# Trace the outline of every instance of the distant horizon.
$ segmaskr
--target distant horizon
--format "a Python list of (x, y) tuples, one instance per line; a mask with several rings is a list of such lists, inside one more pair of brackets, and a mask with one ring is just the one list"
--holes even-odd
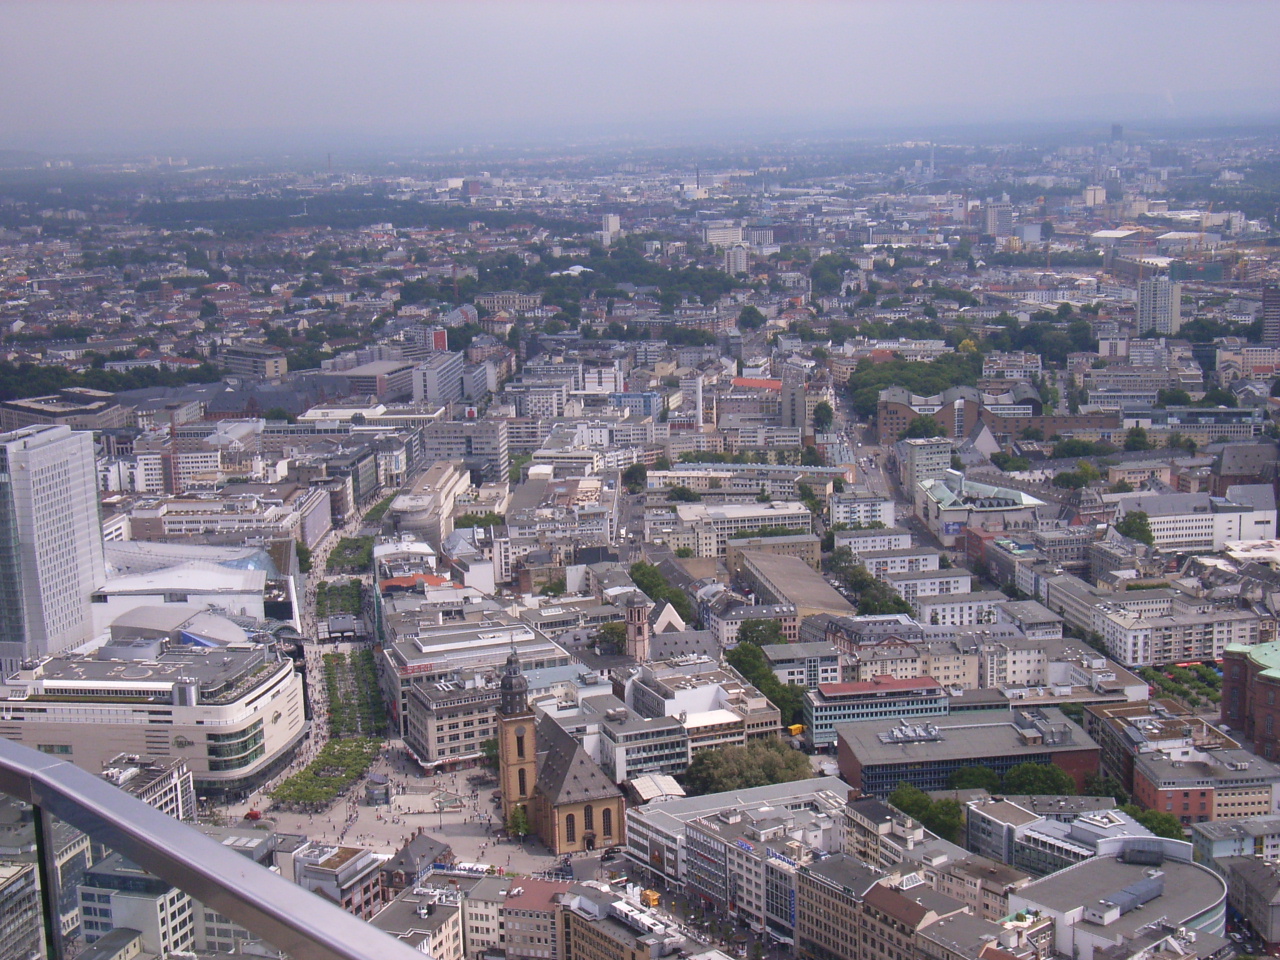
[(1129, 125), (1152, 128), (1280, 122), (1280, 61), (1272, 49), (1280, 30), (1280, 3), (1229, 0), (1212, 6), (1178, 0), (970, 2), (927, 0), (780, 3), (776, 0), (588, 3), (583, 0), (439, 0), (434, 3), (270, 0), (192, 0), (180, 3), (0, 0), (7, 26), (0, 43), (0, 153), (278, 153), (317, 150), (369, 155), (436, 153), (450, 148), (576, 146), (620, 139), (677, 146), (697, 142), (877, 137), (889, 131), (925, 138), (957, 129)]
[(841, 129), (819, 126), (771, 129), (761, 120), (748, 129), (714, 131), (709, 123), (647, 133), (606, 128), (496, 137), (458, 136), (413, 144), (392, 138), (327, 136), (317, 132), (287, 136), (277, 132), (256, 136), (250, 132), (211, 131), (203, 136), (148, 134), (117, 143), (50, 142), (25, 146), (0, 145), (0, 169), (22, 165), (23, 161), (68, 160), (89, 164), (134, 161), (145, 158), (168, 158), (206, 163), (234, 165), (302, 160), (332, 161), (334, 167), (374, 164), (468, 162), (508, 159), (549, 160), (569, 152), (591, 157), (628, 154), (655, 159), (664, 152), (688, 152), (715, 160), (716, 154), (784, 151), (794, 156), (914, 141), (933, 142), (940, 147), (992, 148), (1009, 145), (1086, 145), (1108, 141), (1113, 123), (1121, 126), (1125, 141), (1137, 142), (1184, 138), (1188, 136), (1280, 137), (1280, 106), (1274, 115), (1211, 116), (1165, 119), (1118, 118), (1047, 121), (972, 121), (943, 124), (902, 122)]

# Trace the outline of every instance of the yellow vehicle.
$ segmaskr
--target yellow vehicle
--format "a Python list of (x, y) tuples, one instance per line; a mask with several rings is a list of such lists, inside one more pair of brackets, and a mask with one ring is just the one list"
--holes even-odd
[(790, 736), (801, 736), (805, 731), (805, 725), (801, 724), (793, 724), (787, 727)]
[(644, 906), (650, 908), (655, 908), (659, 906), (660, 900), (659, 894), (656, 890), (647, 889), (642, 891), (641, 896), (641, 901)]

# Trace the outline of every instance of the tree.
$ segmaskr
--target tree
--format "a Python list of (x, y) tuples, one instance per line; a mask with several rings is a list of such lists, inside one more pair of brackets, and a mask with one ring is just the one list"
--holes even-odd
[(683, 621), (691, 625), (696, 621), (697, 615), (689, 596), (680, 588), (671, 586), (658, 568), (652, 564), (638, 562), (632, 564), (629, 570), (630, 576), (637, 586), (651, 599), (656, 603), (667, 602), (673, 606)]
[(495, 770), (498, 768), (499, 756), (498, 742), (496, 738), (490, 738), (481, 742), (480, 747), (483, 758), (482, 762), (484, 766), (488, 767)]
[(945, 437), (947, 434), (944, 426), (931, 415), (918, 415), (912, 419), (906, 428), (901, 434), (899, 439)]
[(514, 807), (508, 821), (507, 826), (508, 834), (522, 839), (532, 831), (525, 807), (522, 803)]
[(955, 770), (949, 779), (949, 787), (956, 790), (969, 789), (983, 789), (992, 794), (1000, 792), (1001, 786), (1001, 778), (997, 772), (986, 766), (967, 766)]
[(1134, 427), (1129, 429), (1125, 437), (1124, 448), (1125, 451), (1143, 451), (1152, 449), (1155, 447), (1149, 439), (1146, 431), (1143, 427)]
[(679, 548), (675, 551), (675, 555), (677, 558), (684, 559), (693, 558), (695, 555), (693, 548), (685, 546)]
[(1064, 471), (1054, 476), (1052, 483), (1054, 486), (1066, 489), (1079, 489), (1088, 485), (1088, 480), (1079, 473), (1074, 471)]
[(1122, 478), (1110, 487), (1110, 492), (1115, 493), (1128, 493), (1133, 491), (1133, 486), (1126, 480)]
[(736, 643), (752, 643), (758, 646), (777, 644), (783, 644), (787, 642), (778, 621), (770, 619), (747, 619), (741, 624), (736, 636)]
[(1111, 777), (1094, 774), (1089, 774), (1085, 780), (1085, 796), (1105, 797), (1109, 796), (1113, 797), (1118, 805), (1123, 805), (1129, 802), (1129, 795), (1118, 781)]
[(953, 843), (960, 843), (963, 839), (965, 819), (963, 810), (957, 799), (943, 798), (933, 802), (930, 810), (922, 822), (926, 828), (938, 836)]
[(1230, 408), (1236, 405), (1235, 399), (1231, 392), (1220, 387), (1214, 387), (1205, 393), (1201, 399), (1195, 402), (1194, 406), (1208, 408), (1222, 406)]
[(541, 591), (541, 595), (545, 596), (554, 597), (563, 595), (566, 591), (567, 587), (565, 578), (562, 576), (551, 580), (544, 585)]
[(1073, 795), (1077, 792), (1074, 779), (1060, 768), (1051, 764), (1023, 763), (1011, 768), (1003, 777), (1002, 788), (1005, 793), (1020, 795)]
[(759, 328), (765, 324), (766, 319), (759, 309), (751, 305), (743, 306), (743, 308), (739, 315), (737, 323), (740, 330), (754, 330)]
[(697, 502), (702, 499), (701, 495), (687, 486), (679, 485), (668, 488), (667, 493), (667, 500), (677, 502)]
[(751, 741), (745, 745), (700, 751), (695, 756), (681, 779), (687, 793), (694, 796), (807, 779), (813, 775), (807, 755), (790, 747), (780, 739), (773, 737)]
[(901, 782), (888, 799), (889, 804), (922, 824), (926, 829), (951, 842), (958, 842), (963, 831), (964, 818), (962, 809), (957, 801), (945, 798), (934, 802), (920, 789), (906, 782)]
[(822, 433), (826, 432), (831, 426), (834, 421), (834, 411), (830, 403), (824, 400), (819, 403), (815, 406), (813, 417), (813, 423), (815, 432)]
[(501, 515), (491, 511), (483, 514), (469, 513), (457, 517), (454, 522), (455, 529), (463, 528), (501, 526), (505, 524), (505, 518)]
[(1129, 511), (1114, 525), (1117, 532), (1132, 539), (1150, 546), (1154, 546), (1154, 537), (1147, 513), (1143, 511)]
[(298, 562), (299, 572), (308, 573), (312, 570), (312, 551), (306, 546), (300, 543), (295, 546)]
[(902, 781), (888, 797), (888, 803), (900, 811), (918, 820), (922, 820), (928, 812), (932, 802), (926, 793), (910, 783)]
[(644, 464), (636, 463), (626, 468), (622, 473), (621, 480), (631, 494), (637, 494), (645, 489), (647, 482), (647, 468)]
[(760, 691), (779, 711), (785, 724), (800, 722), (803, 715), (803, 702), (804, 688), (793, 684), (784, 684), (777, 678), (759, 646), (754, 643), (739, 641), (737, 645), (725, 653), (725, 660)]
[(1179, 840), (1186, 840), (1186, 835), (1185, 829), (1177, 817), (1170, 813), (1153, 810), (1146, 810), (1132, 804), (1122, 806), (1122, 811), (1130, 815), (1143, 826), (1156, 836)]
[(598, 647), (607, 648), (607, 653), (620, 654), (625, 650), (627, 631), (625, 623), (618, 621), (613, 621), (602, 625), (597, 632), (596, 639)]
[(1188, 392), (1180, 388), (1163, 388), (1158, 391), (1156, 405), (1157, 407), (1180, 406), (1188, 406), (1192, 402)]

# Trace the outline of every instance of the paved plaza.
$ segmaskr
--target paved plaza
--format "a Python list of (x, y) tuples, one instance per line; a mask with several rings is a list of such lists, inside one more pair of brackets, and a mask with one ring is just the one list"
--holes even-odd
[(324, 841), (348, 843), (386, 854), (394, 853), (420, 829), (449, 843), (458, 861), (483, 863), (524, 875), (553, 868), (557, 860), (531, 837), (522, 843), (502, 841), (493, 835), (501, 828), (500, 805), (491, 802), (492, 786), (479, 791), (466, 780), (475, 770), (427, 775), (408, 757), (399, 741), (392, 741), (369, 772), (389, 777), (393, 795), (389, 806), (364, 804), (364, 780), (358, 782), (325, 813), (310, 814), (270, 809), (271, 799), (262, 791), (246, 801), (222, 809), (233, 823), (254, 808), (280, 832), (302, 834)]
[[(271, 791), (282, 780), (304, 768), (327, 742), (327, 698), (323, 670), (323, 654), (361, 649), (362, 644), (307, 644), (305, 650), (308, 690), (314, 722), (312, 738), (301, 746), (295, 762), (281, 775), (246, 800), (218, 808), (227, 822), (236, 823), (254, 809), (279, 832), (305, 835), (318, 840), (350, 844), (388, 855), (396, 852), (420, 829), (449, 843), (458, 861), (490, 864), (505, 871), (526, 875), (554, 868), (558, 860), (531, 836), (522, 843), (503, 840), (495, 836), (502, 829), (500, 805), (492, 801), (493, 785), (479, 789), (467, 777), (483, 772), (479, 767), (450, 773), (428, 773), (421, 768), (398, 740), (388, 742), (368, 773), (387, 775), (391, 786), (391, 804), (374, 806), (365, 803), (365, 777), (358, 781), (325, 812), (312, 814), (272, 808)], [(598, 857), (583, 858), (573, 866), (580, 879), (596, 878)]]

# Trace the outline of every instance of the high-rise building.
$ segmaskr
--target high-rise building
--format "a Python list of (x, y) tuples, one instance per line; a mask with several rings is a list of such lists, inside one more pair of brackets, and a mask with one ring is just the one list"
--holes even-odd
[(1139, 280), (1137, 302), (1137, 325), (1139, 332), (1144, 334), (1154, 328), (1158, 335), (1169, 336), (1178, 334), (1181, 323), (1181, 284), (1172, 281), (1166, 276)]
[(734, 221), (720, 220), (706, 222), (703, 227), (703, 240), (705, 244), (722, 249), (731, 247), (744, 241), (742, 227)]
[(607, 213), (602, 215), (601, 239), (604, 246), (609, 246), (613, 240), (621, 234), (620, 217), (616, 214)]
[(232, 373), (240, 376), (277, 382), (288, 373), (287, 358), (282, 348), (265, 344), (244, 343), (223, 347), (219, 358)]
[(463, 353), (434, 353), (416, 367), (413, 373), (412, 385), (414, 402), (439, 406), (444, 404), (460, 402), (463, 398), (463, 383), (465, 363)]
[(472, 420), (458, 421), (438, 421), (427, 424), (423, 429), (423, 457), (427, 462), (445, 460), (463, 460), (468, 470), (479, 471), (486, 480), (506, 480), (510, 466), (507, 420)]
[(946, 437), (932, 438), (910, 438), (900, 441), (896, 448), (900, 477), (903, 489), (914, 501), (919, 483), (944, 477), (951, 464), (952, 444)]
[(1012, 204), (1006, 201), (989, 202), (983, 207), (984, 221), (984, 233), (994, 237), (1001, 237), (1010, 236), (1013, 231), (1013, 221)]
[(742, 273), (748, 273), (750, 269), (750, 258), (749, 251), (744, 245), (736, 245), (726, 250), (724, 256), (725, 272), (732, 276)]
[(64, 651), (92, 639), (91, 593), (105, 581), (103, 545), (97, 498), (96, 471), (92, 435), (61, 425), (27, 427), (0, 435), (0, 667), (7, 675), (24, 660)]
[(1280, 348), (1280, 285), (1270, 284), (1265, 287), (1263, 292), (1262, 309), (1263, 328), (1262, 335), (1262, 345), (1267, 347)]

